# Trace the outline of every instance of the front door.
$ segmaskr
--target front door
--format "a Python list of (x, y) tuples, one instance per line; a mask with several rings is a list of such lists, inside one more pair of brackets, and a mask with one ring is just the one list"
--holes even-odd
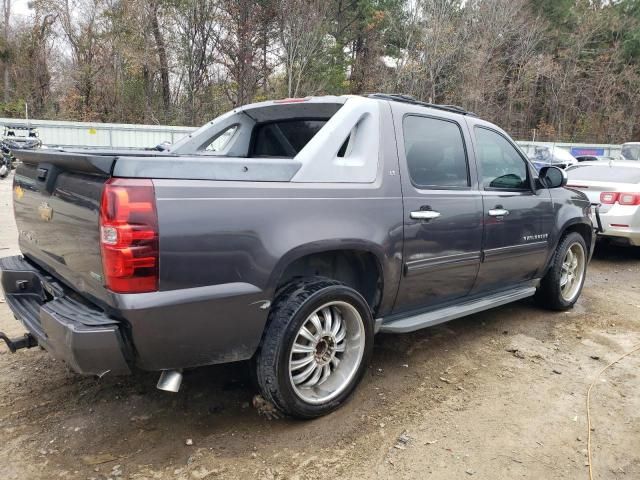
[(394, 312), (400, 312), (431, 307), (467, 295), (473, 287), (480, 263), (482, 232), (482, 197), (476, 186), (476, 171), (467, 154), (470, 142), (467, 126), (458, 124), (455, 116), (448, 117), (445, 112), (441, 118), (412, 114), (400, 109), (396, 123), (404, 206), (404, 231), (403, 272)]
[(473, 132), (478, 171), (483, 200), (485, 229), (483, 243), (483, 259), (474, 289), (474, 293), (503, 289), (533, 278), (541, 271), (547, 258), (553, 218), (553, 207), (549, 191), (545, 189), (534, 189), (532, 178), (534, 174), (529, 164), (507, 136), (500, 132), (469, 120), (470, 127)]

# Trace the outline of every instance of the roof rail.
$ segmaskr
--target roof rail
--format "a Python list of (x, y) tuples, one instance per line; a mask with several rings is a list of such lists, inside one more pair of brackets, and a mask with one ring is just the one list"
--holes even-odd
[(386, 100), (395, 101), (432, 108), (464, 115), (476, 116), (473, 112), (469, 112), (461, 107), (453, 105), (443, 105), (430, 103), (421, 101), (409, 95), (403, 94), (373, 93), (369, 94), (365, 94), (364, 97)]

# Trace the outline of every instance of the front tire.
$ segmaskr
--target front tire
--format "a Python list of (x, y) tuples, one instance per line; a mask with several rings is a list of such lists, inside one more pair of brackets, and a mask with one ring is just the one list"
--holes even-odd
[(571, 232), (562, 238), (548, 272), (542, 280), (536, 295), (536, 299), (541, 306), (554, 310), (563, 311), (572, 308), (580, 296), (586, 276), (588, 251), (584, 238), (576, 232)]
[(297, 418), (308, 419), (324, 415), (338, 408), (350, 395), (363, 377), (370, 359), (373, 347), (373, 320), (369, 306), (358, 292), (336, 281), (320, 277), (295, 280), (280, 291), (270, 313), (269, 322), (261, 348), (256, 358), (256, 370), (258, 383), (262, 396), (284, 413)]

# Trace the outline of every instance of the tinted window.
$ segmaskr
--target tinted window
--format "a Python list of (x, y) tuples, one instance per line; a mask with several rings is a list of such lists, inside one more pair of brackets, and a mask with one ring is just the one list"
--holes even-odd
[(258, 125), (255, 129), (255, 133), (253, 151), (253, 156), (285, 157), (292, 158), (307, 144), (326, 123), (326, 120), (296, 120), (294, 121), (286, 121), (263, 124)]
[(640, 183), (640, 168), (626, 167), (617, 166), (613, 167), (606, 165), (579, 165), (567, 170), (567, 174), (570, 180), (588, 180), (608, 182), (633, 183)]
[(461, 131), (458, 125), (449, 121), (417, 116), (406, 116), (403, 124), (406, 159), (411, 180), (418, 187), (465, 187), (470, 186), (465, 149)]
[(477, 144), (477, 151), (483, 187), (500, 189), (517, 190), (530, 189), (527, 165), (516, 149), (500, 134), (484, 128), (476, 128), (475, 133)]

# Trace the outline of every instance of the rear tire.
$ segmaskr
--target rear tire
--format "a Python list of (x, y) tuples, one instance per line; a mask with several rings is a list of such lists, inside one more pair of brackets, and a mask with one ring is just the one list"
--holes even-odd
[(576, 232), (571, 232), (562, 238), (558, 246), (551, 265), (547, 273), (543, 279), (536, 293), (536, 300), (540, 306), (553, 310), (562, 311), (572, 308), (580, 296), (586, 276), (588, 251), (584, 238)]
[(296, 279), (280, 291), (269, 315), (269, 323), (260, 350), (255, 359), (257, 380), (262, 396), (283, 413), (297, 418), (308, 419), (324, 415), (338, 408), (350, 395), (363, 377), (370, 359), (373, 347), (373, 318), (368, 304), (358, 292), (336, 281), (320, 277)]

